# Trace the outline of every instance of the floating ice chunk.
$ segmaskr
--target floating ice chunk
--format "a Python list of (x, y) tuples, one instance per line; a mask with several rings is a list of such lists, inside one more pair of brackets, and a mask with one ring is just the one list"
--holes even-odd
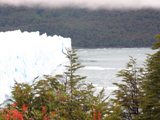
[(35, 77), (44, 75), (45, 74), (49, 75), (52, 74), (58, 73), (62, 73), (64, 69), (64, 65), (68, 62), (66, 57), (63, 52), (66, 52), (66, 49), (71, 49), (71, 39), (69, 38), (64, 38), (60, 36), (55, 35), (53, 36), (48, 36), (45, 34), (40, 35), (40, 33), (38, 32), (21, 32), (20, 30), (16, 30), (14, 31), (0, 32), (0, 103), (2, 103), (8, 95), (10, 95), (11, 88), (14, 84), (14, 79), (18, 82), (31, 82)]

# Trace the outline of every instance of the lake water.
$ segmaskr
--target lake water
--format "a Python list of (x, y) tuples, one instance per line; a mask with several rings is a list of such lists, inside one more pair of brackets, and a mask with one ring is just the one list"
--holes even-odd
[(154, 51), (149, 48), (107, 48), (105, 49), (78, 49), (77, 53), (80, 61), (85, 67), (80, 70), (79, 73), (82, 75), (87, 76), (87, 80), (88, 82), (92, 82), (98, 89), (104, 87), (106, 90), (108, 94), (115, 89), (116, 89), (114, 85), (111, 84), (115, 82), (120, 82), (120, 78), (117, 78), (116, 75), (119, 70), (123, 69), (129, 60), (131, 58), (128, 56), (131, 56), (137, 59), (137, 66), (143, 66), (144, 63), (147, 56), (147, 54), (152, 54)]

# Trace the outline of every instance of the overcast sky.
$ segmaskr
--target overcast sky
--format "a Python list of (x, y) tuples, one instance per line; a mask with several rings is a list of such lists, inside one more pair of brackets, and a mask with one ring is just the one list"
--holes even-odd
[(7, 5), (20, 6), (26, 6), (33, 7), (37, 6), (42, 7), (58, 8), (65, 7), (75, 7), (93, 9), (127, 9), (136, 9), (147, 8), (151, 8), (160, 9), (160, 0), (0, 0), (0, 4), (2, 5), (7, 4)]

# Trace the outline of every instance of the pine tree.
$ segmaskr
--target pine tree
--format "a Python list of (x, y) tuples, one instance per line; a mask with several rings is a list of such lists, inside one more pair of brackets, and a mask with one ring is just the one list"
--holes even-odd
[(67, 51), (66, 55), (69, 61), (69, 63), (66, 67), (67, 71), (66, 69), (65, 75), (66, 80), (65, 85), (66, 91), (70, 97), (67, 108), (68, 110), (68, 119), (75, 120), (79, 119), (83, 120), (87, 119), (91, 115), (87, 115), (87, 111), (90, 110), (90, 103), (89, 105), (90, 99), (94, 98), (93, 97), (93, 89), (94, 87), (90, 84), (85, 84), (84, 81), (87, 78), (82, 76), (81, 76), (77, 74), (77, 70), (83, 67), (78, 61), (78, 57), (76, 53), (76, 50), (67, 50)]
[(155, 49), (157, 50), (155, 54), (151, 55), (148, 56), (146, 70), (145, 78), (143, 82), (143, 86), (144, 96), (142, 104), (142, 112), (141, 119), (146, 120), (150, 119), (155, 120), (160, 120), (160, 35), (157, 35), (157, 40), (154, 44), (153, 49)]
[(113, 84), (117, 86), (117, 90), (116, 90), (113, 92), (115, 97), (110, 102), (111, 106), (110, 113), (110, 119), (121, 120), (121, 119), (126, 120), (134, 120), (139, 115), (140, 111), (140, 106), (139, 108), (141, 94), (140, 89), (140, 85), (142, 77), (142, 71), (144, 71), (140, 68), (137, 68), (135, 59), (131, 58), (128, 64), (127, 65), (126, 69), (119, 71), (118, 76), (119, 77), (123, 78), (122, 79), (120, 83), (115, 83)]
[(66, 66), (67, 70), (65, 73), (66, 79), (65, 85), (66, 91), (69, 95), (70, 96), (70, 100), (68, 102), (68, 111), (69, 115), (68, 116), (68, 120), (89, 120), (94, 119), (94, 113), (96, 114), (96, 118), (100, 120), (100, 119), (106, 115), (107, 104), (104, 92), (104, 89), (103, 89), (96, 95), (94, 95), (94, 86), (91, 84), (86, 84), (84, 80), (87, 78), (78, 74), (77, 72), (80, 68), (84, 67), (79, 63), (77, 53), (76, 55), (76, 50), (67, 50), (67, 54), (66, 55), (69, 60), (69, 65)]

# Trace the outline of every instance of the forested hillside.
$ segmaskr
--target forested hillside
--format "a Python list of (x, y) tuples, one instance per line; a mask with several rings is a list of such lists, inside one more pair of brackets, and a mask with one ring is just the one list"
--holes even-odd
[(76, 47), (94, 48), (97, 47), (101, 48), (106, 47), (146, 47), (151, 46), (154, 40), (153, 35), (160, 33), (160, 11), (156, 10), (151, 10), (147, 9), (143, 10), (131, 10), (127, 11), (127, 10), (123, 11), (113, 10), (103, 10), (91, 11), (84, 9), (73, 9), (69, 8), (46, 10), (48, 9), (32, 8), (26, 8), (20, 7), (22, 8), (6, 7), (0, 7), (0, 31), (4, 31), (11, 30), (20, 29), (23, 31), (27, 30), (28, 31), (38, 31), (38, 30), (42, 33), (46, 33), (49, 35), (55, 35), (53, 34), (61, 35), (65, 37), (71, 37), (73, 46)]

